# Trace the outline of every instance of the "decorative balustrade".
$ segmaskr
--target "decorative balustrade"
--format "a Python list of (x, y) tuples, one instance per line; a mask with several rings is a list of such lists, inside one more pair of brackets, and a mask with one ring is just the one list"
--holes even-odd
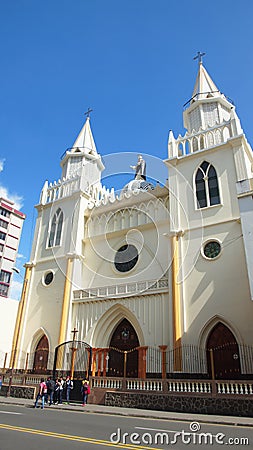
[(42, 376), (30, 375), (26, 375), (25, 380), (26, 385), (35, 385), (39, 384), (41, 377)]
[(136, 390), (155, 391), (163, 391), (163, 384), (161, 381), (155, 380), (126, 380), (126, 389), (129, 390)]
[[(18, 376), (13, 375), (15, 376), (12, 376), (12, 381), (11, 379), (12, 384), (18, 385), (22, 385), (23, 383), (23, 379), (22, 377), (17, 375)], [(10, 383), (11, 375), (4, 375), (4, 376), (3, 380), (5, 384), (9, 384)]]
[(222, 395), (226, 394), (237, 395), (252, 395), (253, 393), (253, 385), (252, 383), (242, 382), (217, 382), (217, 393)]
[(188, 382), (184, 381), (177, 382), (173, 381), (175, 382), (168, 382), (168, 392), (179, 393), (191, 393), (204, 394), (208, 394), (212, 392), (212, 387), (210, 382), (186, 381)]
[[(206, 129), (202, 129), (201, 127), (199, 131), (193, 130), (191, 134), (187, 132), (184, 136), (179, 135), (177, 140), (175, 142), (175, 148), (177, 156), (184, 156), (191, 153), (221, 144), (226, 142), (233, 135), (232, 126), (232, 122), (231, 120), (225, 121), (221, 124), (216, 124), (215, 126), (211, 126)], [(173, 152), (169, 151), (171, 157), (173, 156)]]
[(45, 194), (43, 203), (49, 203), (55, 201), (60, 198), (63, 198), (69, 196), (80, 188), (80, 177), (77, 176), (66, 180), (58, 180), (58, 182), (50, 183)]
[(123, 380), (119, 378), (114, 378), (116, 379), (110, 378), (92, 378), (91, 380), (91, 384), (92, 388), (112, 389), (122, 389), (122, 386)]
[(19, 374), (15, 374), (11, 375), (11, 373), (6, 373), (8, 374), (3, 374), (3, 383), (5, 384), (9, 384), (11, 379), (11, 384), (14, 385), (20, 385), (35, 386), (39, 384), (41, 379), (42, 375), (37, 375)]
[(90, 288), (83, 290), (74, 291), (74, 301), (82, 300), (87, 299), (91, 299), (113, 297), (121, 297), (127, 295), (134, 295), (136, 294), (141, 295), (147, 292), (160, 292), (168, 289), (168, 278), (163, 278), (159, 280), (151, 280), (121, 284), (111, 286), (107, 286), (94, 288)]
[[(188, 396), (189, 395), (215, 397), (219, 397), (223, 398), (236, 396), (238, 398), (248, 398), (252, 399), (253, 393), (253, 381), (238, 380), (234, 381), (204, 380), (150, 379), (133, 379), (114, 377), (91, 377), (90, 381), (92, 389), (113, 390), (117, 390), (123, 392), (143, 392), (150, 393), (154, 392), (173, 396), (180, 395)], [(12, 379), (11, 374), (3, 374), (3, 385), (9, 385), (11, 380), (12, 386), (38, 386), (40, 381), (41, 375), (25, 374), (13, 374)]]
[(213, 397), (222, 396), (231, 396), (236, 395), (240, 397), (245, 396), (249, 397), (253, 395), (253, 383), (245, 381), (240, 382), (238, 381), (226, 381), (222, 382), (214, 380), (176, 380), (132, 379), (117, 378), (91, 377), (92, 388), (111, 389), (117, 389), (121, 391), (133, 391), (158, 392), (171, 395), (192, 395)]

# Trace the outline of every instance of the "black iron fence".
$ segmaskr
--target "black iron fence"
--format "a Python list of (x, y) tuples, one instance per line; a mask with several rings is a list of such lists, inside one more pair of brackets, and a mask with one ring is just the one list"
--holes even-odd
[[(32, 353), (17, 352), (17, 362), (16, 367), (10, 368), (11, 354), (0, 352), (0, 369), (3, 373), (11, 369), (15, 373), (53, 375), (53, 368), (56, 375), (66, 375), (71, 373), (76, 378), (82, 378), (89, 373), (95, 376), (121, 376), (141, 378), (145, 377), (150, 378), (184, 378), (235, 379), (246, 379), (251, 377), (253, 373), (253, 346), (229, 343), (209, 349), (193, 345), (185, 345), (175, 348), (170, 348), (166, 346), (158, 347), (146, 347), (145, 353), (137, 348), (126, 352), (117, 352), (107, 348), (94, 349), (93, 354), (91, 347), (82, 341), (69, 341), (57, 347), (55, 352), (47, 352), (47, 358), (41, 358), (47, 361), (46, 367), (35, 366), (36, 352)], [(140, 374), (139, 370), (141, 363), (144, 368)], [(117, 364), (113, 364), (115, 357)], [(119, 374), (114, 368), (119, 369)]]
[(146, 357), (146, 370), (147, 376), (157, 378), (161, 377), (162, 373), (166, 373), (166, 377), (174, 377), (178, 375), (181, 377), (183, 373), (188, 377), (199, 375), (204, 378), (223, 379), (242, 379), (253, 374), (253, 347), (246, 345), (239, 345), (232, 343), (226, 343), (226, 344), (208, 349), (199, 347), (194, 345), (185, 345), (175, 348), (167, 348), (162, 351), (156, 347), (148, 347)]

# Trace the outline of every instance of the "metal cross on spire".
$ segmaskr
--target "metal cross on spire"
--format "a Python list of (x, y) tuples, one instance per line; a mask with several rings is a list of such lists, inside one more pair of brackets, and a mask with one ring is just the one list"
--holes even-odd
[(73, 343), (76, 339), (76, 336), (78, 332), (77, 328), (75, 326), (73, 331), (70, 332), (73, 333)]
[(87, 108), (89, 109), (84, 113), (87, 117), (88, 119), (90, 116), (90, 114), (93, 110), (91, 108)]
[(199, 64), (203, 63), (202, 62), (202, 57), (207, 53), (201, 52), (197, 52), (197, 55), (192, 59), (197, 60), (198, 60)]

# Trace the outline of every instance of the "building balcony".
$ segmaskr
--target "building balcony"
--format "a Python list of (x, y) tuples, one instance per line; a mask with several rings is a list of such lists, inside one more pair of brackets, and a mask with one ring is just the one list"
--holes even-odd
[(77, 302), (85, 300), (98, 300), (110, 298), (117, 298), (126, 297), (137, 295), (144, 295), (153, 293), (168, 292), (168, 279), (169, 278), (165, 277), (158, 280), (149, 280), (120, 284), (111, 285), (102, 287), (90, 288), (74, 291), (73, 300)]

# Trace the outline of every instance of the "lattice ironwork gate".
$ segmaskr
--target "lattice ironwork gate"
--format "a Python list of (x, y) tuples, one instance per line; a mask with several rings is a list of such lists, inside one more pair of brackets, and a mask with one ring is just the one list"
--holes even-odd
[(64, 377), (68, 375), (74, 378), (79, 379), (83, 378), (88, 377), (91, 372), (92, 350), (91, 346), (86, 343), (82, 341), (68, 341), (61, 344), (55, 348), (54, 362), (53, 371), (53, 377), (56, 378), (56, 376), (60, 375)]

